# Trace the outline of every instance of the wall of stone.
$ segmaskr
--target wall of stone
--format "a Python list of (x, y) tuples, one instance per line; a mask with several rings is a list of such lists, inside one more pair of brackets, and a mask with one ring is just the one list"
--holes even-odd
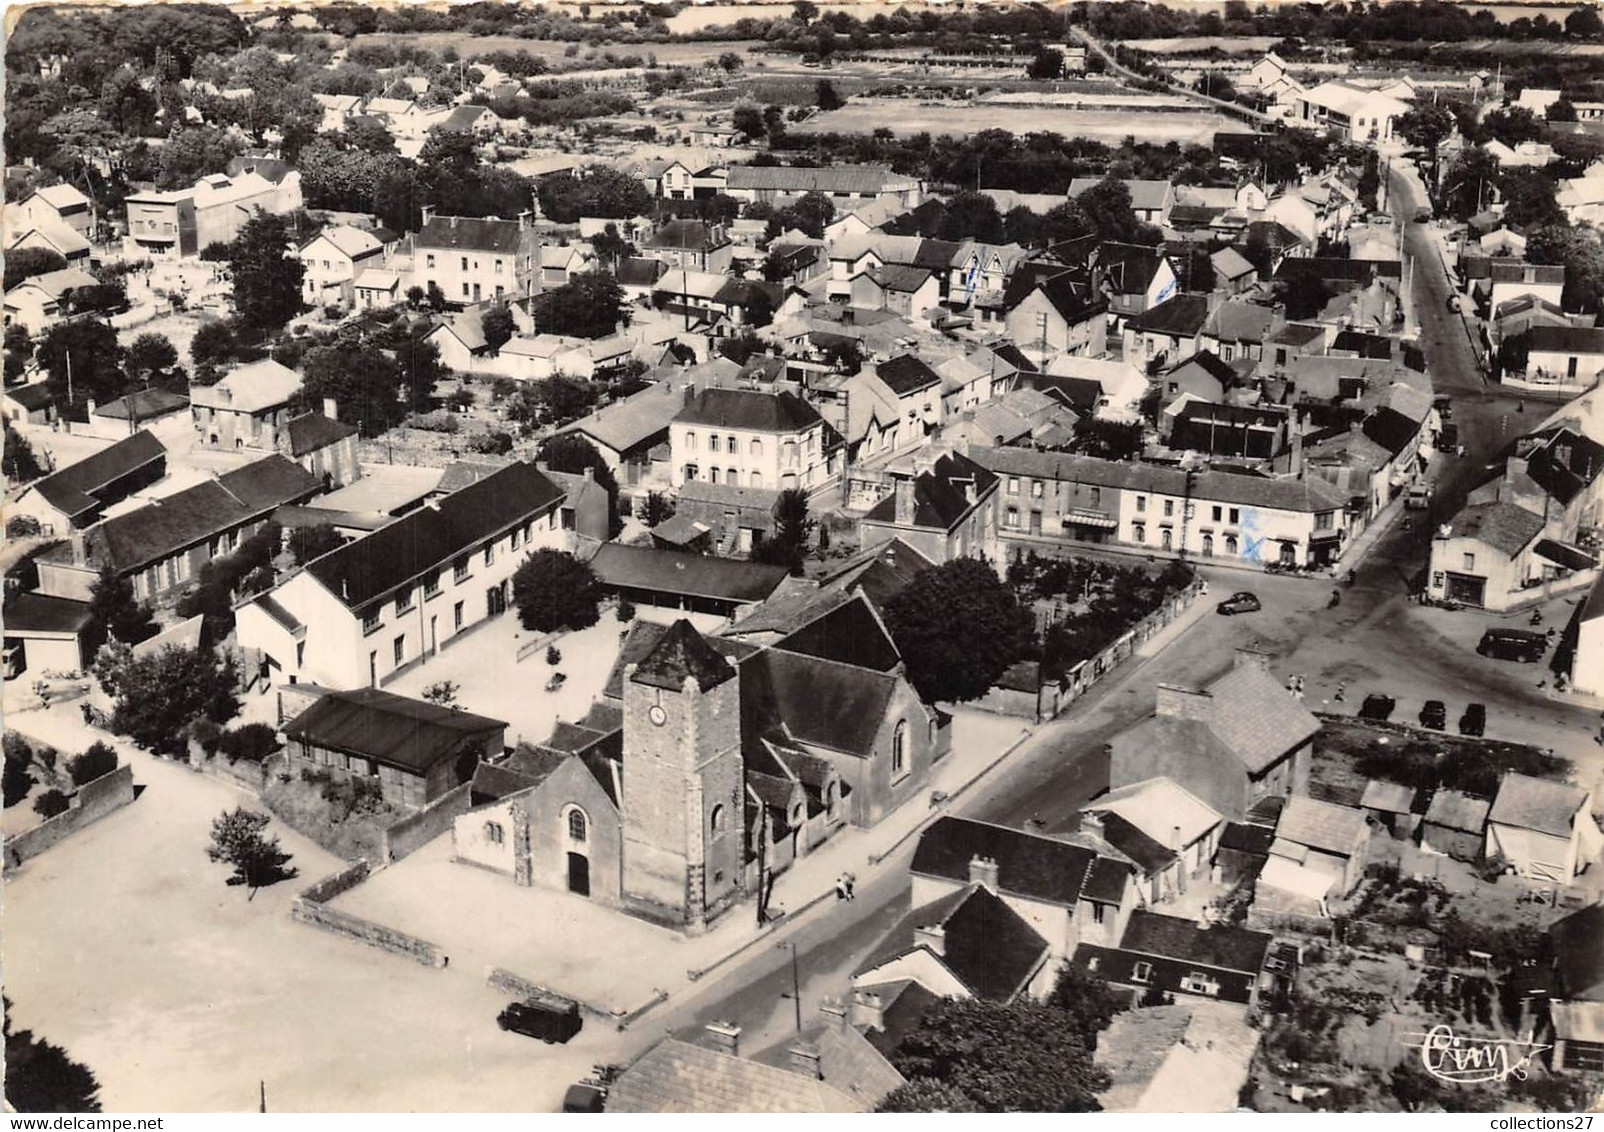
[(363, 860), (310, 886), (298, 895), (291, 908), (292, 919), (338, 934), (375, 948), (406, 957), (426, 966), (444, 968), (449, 958), (437, 945), (408, 934), (329, 907), (326, 903), (364, 881), (369, 875), (369, 864)]
[(50, 848), (75, 832), (132, 802), (135, 797), (131, 766), (124, 764), (113, 771), (80, 787), (73, 796), (71, 808), (43, 822), (38, 826), (14, 837), (6, 838), (3, 869), (8, 872)]
[(423, 809), (396, 822), (385, 830), (383, 836), (384, 861), (388, 863), (396, 861), (415, 851), (434, 838), (451, 829), (456, 818), (468, 812), (471, 807), (471, 782), (462, 784), (439, 797)]
[(506, 993), (519, 1000), (533, 998), (577, 1003), (582, 1014), (616, 1025), (619, 1017), (611, 1011), (591, 1004), (530, 980), (499, 967), (492, 967), (487, 976), (487, 984), (495, 989)]

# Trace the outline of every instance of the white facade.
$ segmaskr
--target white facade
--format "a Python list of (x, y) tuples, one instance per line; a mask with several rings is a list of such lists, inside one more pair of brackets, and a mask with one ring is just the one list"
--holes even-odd
[(353, 227), (343, 225), (326, 229), (296, 253), (305, 267), (303, 282), (303, 299), (310, 306), (334, 305), (345, 306), (354, 300), (354, 280), (366, 267), (379, 265), (383, 258), (383, 244), (372, 234)]

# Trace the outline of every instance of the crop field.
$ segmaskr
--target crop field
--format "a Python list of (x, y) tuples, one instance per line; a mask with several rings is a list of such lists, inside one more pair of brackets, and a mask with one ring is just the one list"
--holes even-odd
[(1211, 144), (1215, 132), (1244, 130), (1240, 123), (1222, 114), (1200, 111), (1134, 113), (1131, 109), (1071, 109), (1034, 105), (921, 103), (887, 100), (855, 100), (841, 109), (816, 116), (791, 128), (794, 133), (871, 133), (878, 128), (890, 128), (898, 137), (920, 134), (967, 136), (988, 129), (1004, 129), (1019, 134), (1048, 130), (1069, 137), (1085, 137), (1116, 145), (1127, 136), (1153, 143)]
[[(554, 40), (527, 39), (512, 35), (474, 35), (463, 32), (425, 32), (412, 34), (386, 33), (370, 33), (357, 36), (353, 42), (357, 46), (380, 44), (392, 46), (408, 45), (438, 52), (452, 46), (465, 60), (493, 52), (526, 52), (532, 56), (550, 59), (563, 59), (570, 42)], [(715, 58), (728, 51), (744, 54), (761, 45), (759, 40), (671, 43), (613, 43), (602, 45), (578, 44), (577, 58), (583, 60), (609, 51), (616, 55), (655, 56), (664, 66), (696, 64)]]

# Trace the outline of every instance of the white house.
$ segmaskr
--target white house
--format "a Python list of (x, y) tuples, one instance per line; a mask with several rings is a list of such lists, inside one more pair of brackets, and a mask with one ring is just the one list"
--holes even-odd
[(676, 488), (691, 480), (777, 490), (794, 488), (817, 489), (834, 477), (840, 457), (828, 440), (833, 432), (812, 406), (794, 393), (714, 388), (702, 390), (675, 416), (670, 426), (671, 482)]
[(65, 228), (87, 241), (92, 240), (96, 233), (96, 218), (91, 200), (75, 187), (67, 184), (58, 184), (37, 189), (19, 201), (5, 207), (6, 226), (9, 231), (16, 232), (28, 227)]
[(236, 612), (239, 644), (272, 681), (307, 682), (338, 690), (381, 686), (412, 665), (426, 662), (471, 627), (508, 610), (512, 574), (533, 549), (570, 547), (572, 535), (561, 526), (563, 491), (535, 466), (519, 461), (434, 501), (361, 539), (323, 555)]
[(325, 229), (300, 248), (296, 254), (305, 267), (303, 282), (303, 300), (312, 307), (333, 305), (343, 307), (354, 301), (354, 283), (358, 275), (368, 268), (382, 266), (385, 245), (370, 232), (347, 225), (337, 225)]
[(4, 322), (5, 326), (18, 325), (26, 327), (31, 335), (38, 336), (57, 322), (66, 311), (68, 295), (73, 289), (94, 286), (98, 281), (81, 268), (70, 267), (27, 278), (4, 295)]
[(1501, 858), (1523, 877), (1567, 884), (1596, 862), (1604, 846), (1604, 838), (1592, 816), (1592, 793), (1580, 787), (1506, 772), (1488, 815), (1484, 853), (1488, 859)]
[(1341, 81), (1328, 81), (1297, 95), (1293, 104), (1295, 120), (1313, 126), (1324, 127), (1338, 134), (1345, 140), (1357, 144), (1391, 141), (1395, 120), (1409, 110), (1409, 104), (1391, 94)]

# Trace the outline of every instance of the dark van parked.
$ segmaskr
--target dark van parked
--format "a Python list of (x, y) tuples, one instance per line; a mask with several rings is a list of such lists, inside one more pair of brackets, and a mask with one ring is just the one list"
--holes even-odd
[(1544, 633), (1508, 628), (1489, 628), (1484, 633), (1477, 647), (1477, 652), (1481, 655), (1498, 659), (1533, 663), (1540, 660), (1547, 648), (1548, 638)]
[(581, 1030), (582, 1022), (577, 1003), (554, 996), (535, 996), (508, 1005), (497, 1017), (498, 1025), (503, 1029), (551, 1043), (565, 1043)]

